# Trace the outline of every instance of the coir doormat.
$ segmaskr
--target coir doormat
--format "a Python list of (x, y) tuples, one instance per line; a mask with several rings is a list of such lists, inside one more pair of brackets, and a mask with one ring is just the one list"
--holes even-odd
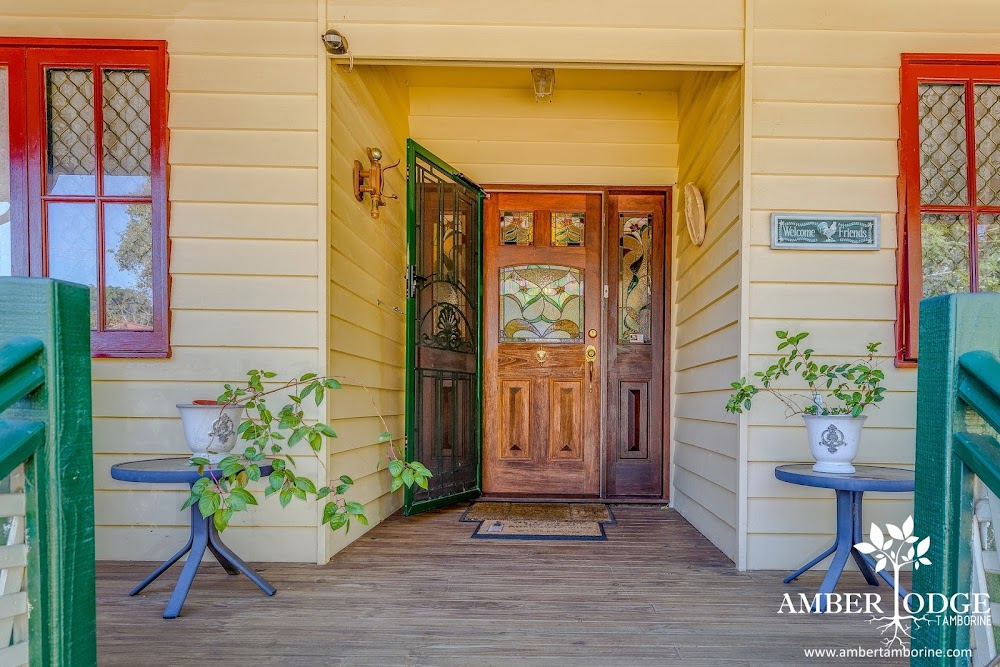
[(607, 541), (604, 526), (616, 522), (609, 507), (601, 503), (524, 503), (491, 501), (473, 503), (461, 517), (461, 521), (479, 523), (471, 537), (485, 539), (556, 540), (585, 541)]

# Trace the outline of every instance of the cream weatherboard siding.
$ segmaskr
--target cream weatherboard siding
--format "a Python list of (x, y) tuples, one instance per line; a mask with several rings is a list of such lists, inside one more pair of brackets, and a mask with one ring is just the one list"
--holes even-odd
[[(775, 328), (812, 331), (811, 346), (824, 353), (839, 356), (858, 354), (867, 340), (881, 341), (890, 397), (868, 420), (861, 448), (860, 462), (910, 466), (914, 462), (916, 370), (893, 367), (896, 269), (897, 153), (900, 54), (906, 52), (987, 53), (1000, 51), (1000, 4), (971, 0), (942, 4), (933, 0), (847, 0), (834, 6), (785, 0), (753, 0), (752, 145), (749, 362), (752, 371), (771, 363)], [(747, 566), (751, 569), (792, 567), (826, 546), (834, 518), (834, 504), (828, 493), (774, 481), (772, 470), (777, 463), (806, 459), (804, 432), (798, 420), (785, 420), (781, 407), (764, 400), (749, 418)], [(774, 211), (874, 212), (882, 215), (882, 250), (875, 252), (816, 252), (774, 251), (769, 248), (769, 214)], [(866, 522), (900, 521), (913, 511), (910, 498), (894, 494), (866, 494)]]
[(455, 0), (417, 0), (403, 4), (395, 0), (374, 0), (363, 2), (328, 1), (328, 25), (346, 34), (356, 60), (471, 61), (558, 63), (653, 63), (698, 65), (709, 64), (739, 65), (743, 60), (744, 3), (740, 0), (704, 0), (698, 3), (654, 0), (627, 0), (611, 3), (600, 0), (515, 0), (485, 4)]
[[(108, 469), (114, 462), (186, 452), (174, 403), (218, 395), (221, 383), (239, 380), (250, 367), (266, 367), (292, 375), (323, 368), (326, 360), (319, 291), (320, 262), (319, 75), (323, 63), (316, 49), (321, 22), (315, 0), (141, 3), (118, 0), (25, 2), (1, 0), (0, 29), (5, 36), (166, 39), (169, 57), (169, 123), (172, 358), (160, 360), (94, 360), (93, 388), (97, 542), (97, 558), (151, 560), (167, 558), (187, 539), (189, 514), (180, 510), (187, 488), (130, 484), (111, 481)], [(281, 508), (269, 501), (227, 530), (225, 539), (247, 559), (316, 561), (324, 555), (313, 507)], [(315, 461), (303, 456), (302, 468), (316, 474)]]
[[(352, 72), (336, 64), (330, 68), (330, 214), (329, 253), (330, 369), (343, 380), (344, 390), (334, 393), (328, 416), (340, 437), (332, 442), (329, 464), (333, 477), (348, 473), (356, 483), (349, 496), (363, 503), (372, 526), (402, 507), (402, 493), (389, 494), (390, 476), (384, 471), (389, 445), (376, 443), (384, 429), (376, 414), (381, 413), (401, 450), (404, 431), (405, 318), (393, 308), (405, 310), (404, 275), (406, 259), (406, 186), (405, 175), (408, 97), (399, 69), (380, 66), (356, 66)], [(388, 200), (378, 219), (372, 219), (370, 198), (359, 204), (352, 191), (354, 159), (370, 166), (364, 152), (368, 146), (382, 149), (384, 168), (400, 160), (399, 167), (385, 172), (385, 194), (399, 197)], [(349, 533), (327, 531), (328, 553), (333, 554), (367, 529), (353, 523)], [(375, 472), (381, 459), (383, 472)]]
[[(740, 375), (740, 289), (743, 189), (741, 72), (701, 72), (686, 79), (680, 88), (680, 168), (677, 197), (679, 215), (673, 231), (673, 397), (671, 505), (734, 561), (739, 557), (739, 432), (737, 419), (724, 411), (730, 381)], [(691, 243), (683, 213), (683, 184), (694, 182), (703, 194), (706, 213), (706, 241), (699, 247)]]
[[(552, 102), (535, 102), (528, 72), (523, 70), (521, 86), (506, 88), (474, 88), (410, 87), (410, 132), (416, 140), (473, 180), (482, 184), (599, 185), (661, 185), (674, 183), (677, 175), (677, 93), (672, 91), (585, 89), (564, 89), (558, 84)], [(482, 81), (491, 81), (490, 69), (479, 70)]]

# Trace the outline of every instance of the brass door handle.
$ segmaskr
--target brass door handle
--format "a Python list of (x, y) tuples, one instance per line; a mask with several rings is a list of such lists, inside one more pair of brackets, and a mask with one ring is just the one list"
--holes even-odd
[(588, 345), (584, 354), (588, 364), (588, 375), (589, 379), (588, 386), (588, 392), (592, 390), (594, 375), (594, 368), (597, 355), (597, 351), (595, 345)]

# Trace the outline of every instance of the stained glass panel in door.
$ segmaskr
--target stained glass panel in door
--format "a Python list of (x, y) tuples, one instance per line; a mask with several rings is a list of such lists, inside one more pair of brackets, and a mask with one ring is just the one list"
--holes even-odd
[(582, 269), (553, 265), (523, 265), (500, 268), (500, 342), (561, 343), (581, 342), (583, 338), (584, 306), (583, 294), (584, 286)]

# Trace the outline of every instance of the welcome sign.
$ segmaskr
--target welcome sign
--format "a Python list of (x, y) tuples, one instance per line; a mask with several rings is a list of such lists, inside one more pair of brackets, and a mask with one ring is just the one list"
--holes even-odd
[(777, 249), (840, 250), (878, 250), (880, 246), (879, 230), (881, 217), (877, 214), (805, 214), (771, 213), (771, 248)]

